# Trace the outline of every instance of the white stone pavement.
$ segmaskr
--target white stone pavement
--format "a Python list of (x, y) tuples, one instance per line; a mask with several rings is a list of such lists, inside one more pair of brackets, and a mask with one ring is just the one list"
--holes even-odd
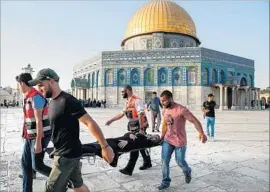
[[(192, 174), (193, 178), (190, 184), (185, 183), (182, 171), (176, 164), (173, 156), (171, 163), (171, 171), (172, 181), (171, 186), (167, 191), (253, 191), (269, 191), (269, 111), (217, 111), (216, 128), (216, 141), (203, 144), (199, 142), (197, 133), (194, 127), (189, 123), (187, 123), (188, 146), (186, 158), (192, 169)], [(146, 191), (157, 191), (157, 187), (161, 181), (161, 147), (156, 147), (151, 149), (151, 155), (153, 162), (153, 166), (150, 170), (141, 171), (137, 168), (142, 164), (142, 158), (140, 157), (133, 175), (129, 176), (122, 175), (118, 170), (126, 165), (128, 154), (121, 156), (117, 168), (113, 168), (109, 166), (102, 160), (97, 157), (96, 164), (89, 164), (87, 160), (82, 160), (83, 164), (82, 172), (84, 181), (92, 191), (107, 192)], [(22, 143), (21, 135), (22, 121), (22, 109), (1, 109), (1, 156), (0, 191), (21, 191), (21, 179), (17, 177), (21, 171), (20, 166), (20, 162)], [(126, 120), (124, 119), (114, 123), (109, 127), (104, 126), (106, 120), (117, 113), (119, 109), (87, 109), (90, 114), (98, 123), (101, 127), (106, 137), (115, 137), (120, 136), (126, 132)], [(34, 191), (43, 191), (44, 185), (46, 178), (38, 173), (36, 181), (34, 179)], [(81, 134), (81, 139), (83, 143), (95, 141), (86, 128), (82, 125)], [(201, 112), (195, 110), (194, 113), (201, 121), (203, 121)], [(47, 155), (45, 159), (47, 164), (52, 164)]]

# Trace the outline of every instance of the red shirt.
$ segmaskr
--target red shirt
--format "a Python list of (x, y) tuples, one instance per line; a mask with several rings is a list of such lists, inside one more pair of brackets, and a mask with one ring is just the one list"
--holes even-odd
[(196, 119), (194, 115), (185, 107), (177, 103), (174, 103), (172, 107), (163, 109), (163, 113), (164, 121), (166, 122), (167, 126), (167, 130), (164, 139), (166, 141), (170, 144), (174, 146), (181, 147), (185, 146), (187, 143), (186, 131), (185, 127), (186, 123), (186, 119), (191, 122), (194, 122)]

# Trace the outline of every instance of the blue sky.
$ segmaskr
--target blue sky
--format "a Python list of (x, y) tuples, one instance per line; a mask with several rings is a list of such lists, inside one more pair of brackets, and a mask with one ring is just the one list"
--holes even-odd
[[(148, 1), (135, 1), (127, 0), (125, 1), (59, 1), (55, 2), (51, 1), (1, 1), (1, 86), (10, 86), (15, 87), (16, 83), (14, 77), (21, 72), (21, 68), (31, 63), (35, 69), (37, 71), (43, 68), (53, 68), (59, 75), (61, 79), (60, 84), (63, 89), (70, 89), (70, 84), (73, 66), (101, 51), (116, 50), (120, 50), (120, 44), (125, 32), (127, 24), (133, 13)], [(265, 1), (174, 1), (184, 8), (190, 15), (195, 23), (197, 31), (197, 35), (202, 42), (201, 47), (204, 47), (252, 59), (255, 60), (255, 86), (263, 88), (269, 86), (269, 2)]]

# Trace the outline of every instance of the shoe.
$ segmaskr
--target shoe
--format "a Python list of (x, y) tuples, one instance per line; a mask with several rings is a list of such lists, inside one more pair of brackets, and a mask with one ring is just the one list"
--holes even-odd
[(191, 171), (190, 169), (187, 173), (186, 171), (185, 177), (185, 181), (186, 183), (190, 183), (192, 178), (191, 175)]
[(153, 130), (152, 128), (152, 132), (155, 132), (154, 128)]
[(146, 163), (148, 164), (144, 163), (143, 166), (139, 167), (140, 170), (144, 170), (152, 167), (152, 164), (150, 163)]
[(212, 137), (211, 141), (214, 142), (215, 140), (213, 136)]
[(158, 185), (158, 190), (163, 190), (169, 188), (169, 186), (166, 186), (162, 184), (159, 186)]
[(160, 130), (157, 130), (155, 131), (160, 132)]
[[(33, 179), (36, 179), (36, 173), (33, 173)], [(21, 178), (22, 178), (22, 174), (19, 174), (18, 177)]]
[(118, 170), (122, 173), (122, 174), (131, 176), (132, 174), (132, 172), (130, 172), (125, 168), (123, 169)]

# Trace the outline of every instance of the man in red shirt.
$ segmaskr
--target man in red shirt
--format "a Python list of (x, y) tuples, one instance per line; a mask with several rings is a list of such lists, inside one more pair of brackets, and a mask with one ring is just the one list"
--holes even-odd
[(199, 133), (200, 140), (204, 143), (207, 141), (207, 138), (203, 131), (202, 125), (198, 120), (188, 109), (181, 105), (173, 101), (173, 96), (171, 92), (166, 90), (161, 93), (160, 98), (161, 102), (164, 107), (162, 114), (163, 116), (162, 128), (162, 132), (161, 139), (163, 140), (162, 145), (162, 173), (163, 177), (162, 182), (158, 189), (161, 190), (168, 188), (170, 185), (171, 180), (169, 174), (169, 165), (172, 154), (174, 150), (177, 164), (181, 167), (184, 173), (186, 183), (189, 183), (191, 180), (191, 169), (188, 165), (185, 159), (187, 142), (185, 126), (187, 120), (194, 124)]

